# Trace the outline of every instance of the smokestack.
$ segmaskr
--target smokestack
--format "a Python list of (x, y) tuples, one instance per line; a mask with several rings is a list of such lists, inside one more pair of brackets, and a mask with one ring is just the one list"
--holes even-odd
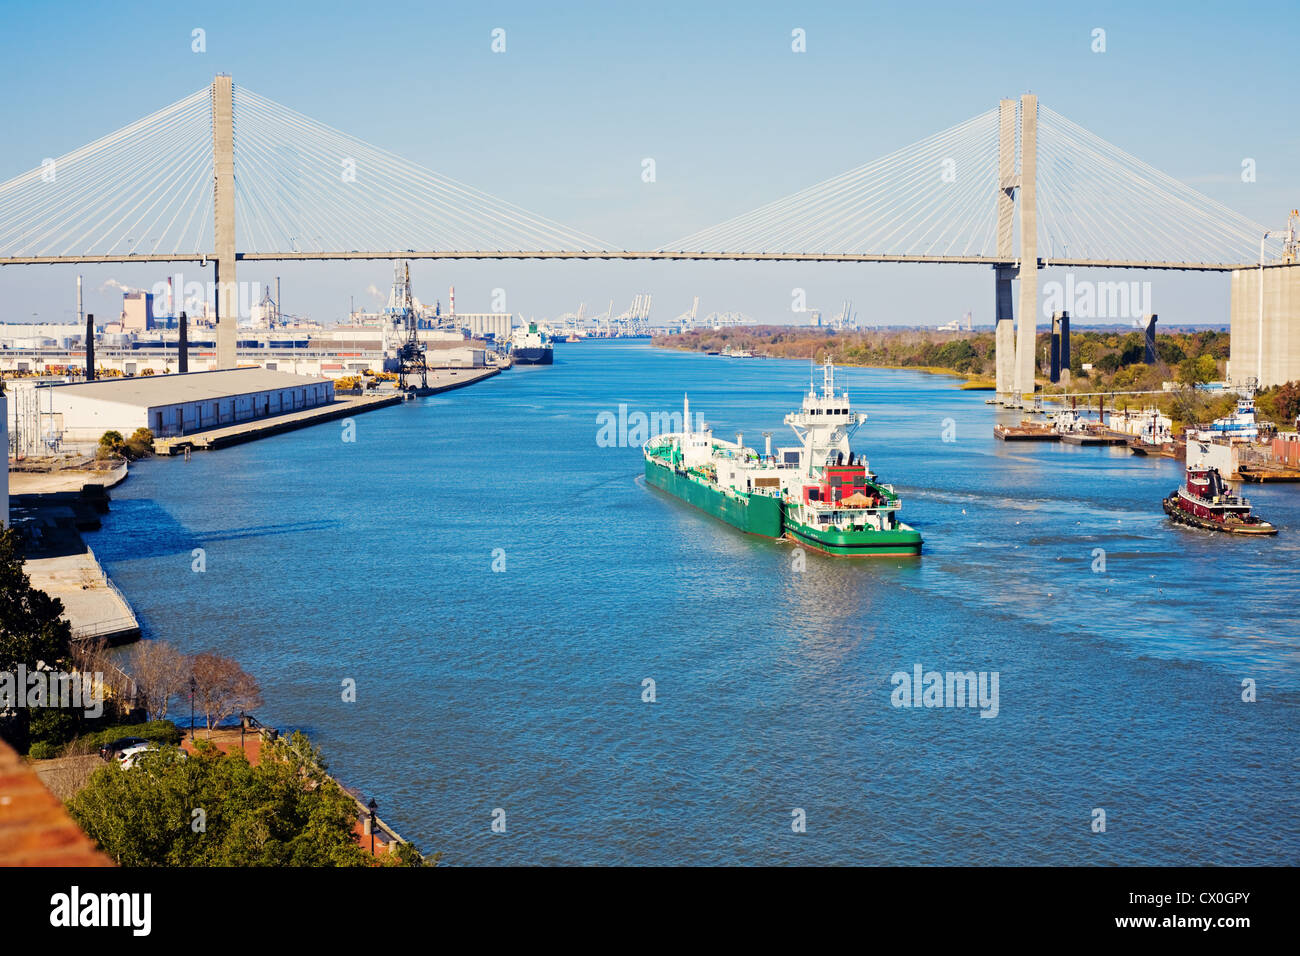
[(1070, 320), (1068, 311), (1061, 311), (1060, 316), (1060, 363), (1062, 371), (1068, 371), (1071, 367), (1070, 344)]
[(188, 374), (188, 319), (185, 311), (181, 311), (179, 316), (178, 359), (178, 370), (180, 374)]
[(1053, 313), (1051, 325), (1050, 350), (1049, 379), (1053, 384), (1060, 381), (1061, 361), (1061, 313)]
[(86, 361), (86, 382), (95, 381), (95, 335), (93, 314), (86, 314), (86, 345), (85, 349)]
[(1148, 365), (1154, 364), (1156, 357), (1156, 351), (1155, 328), (1157, 320), (1157, 314), (1151, 314), (1145, 332), (1145, 349), (1144, 362)]
[(449, 313), (453, 318), (455, 315), (455, 304), (454, 285), (449, 288)]

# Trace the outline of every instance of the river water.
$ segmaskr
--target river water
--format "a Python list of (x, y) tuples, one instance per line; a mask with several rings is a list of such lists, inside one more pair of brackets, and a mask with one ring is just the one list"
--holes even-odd
[[(725, 359), (656, 349), (644, 341), (559, 344), (554, 367), (517, 368), (476, 386), (356, 417), (354, 442), (337, 422), (217, 452), (136, 464), (90, 544), (138, 611), (146, 637), (236, 657), (264, 686), (263, 723), (307, 731), (341, 780), (376, 798), (382, 818), (449, 864), (913, 864), (1300, 863), (1297, 732), (1300, 727), (1300, 488), (1251, 488), (1257, 511), (1283, 529), (1275, 539), (1241, 540), (1170, 526), (1159, 502), (1180, 480), (1179, 464), (1112, 449), (997, 443), (987, 393), (957, 391), (952, 378), (902, 371), (840, 369), (856, 408), (871, 415), (853, 444), (903, 496), (903, 518), (925, 534), (924, 557), (847, 563), (746, 536), (643, 483), (637, 446), (608, 447), (608, 418), (680, 409), (683, 393), (720, 436), (790, 443), (782, 417), (798, 405), (811, 373), (807, 362)], [(901, 677), (916, 669), (986, 675), (984, 706), (901, 707)]]

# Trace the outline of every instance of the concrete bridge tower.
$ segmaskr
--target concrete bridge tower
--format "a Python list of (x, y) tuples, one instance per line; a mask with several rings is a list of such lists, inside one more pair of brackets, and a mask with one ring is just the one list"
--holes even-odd
[(1038, 261), (1036, 241), (1037, 231), (1036, 208), (1037, 96), (1030, 94), (1021, 97), (1021, 114), (1019, 222), (1020, 230), (1019, 306), (1020, 311), (1016, 350), (1016, 389), (1017, 405), (1022, 404), (1026, 395), (1032, 397), (1034, 390), (1035, 357), (1038, 307), (1037, 298)]
[(237, 367), (236, 348), (237, 302), (233, 128), (233, 84), (230, 74), (218, 74), (211, 86), (214, 187), (214, 243), (217, 322), (216, 335), (216, 357), (218, 369), (231, 369)]
[[(1012, 404), (1015, 386), (1013, 281), (1017, 270), (1013, 265), (999, 265), (995, 268), (995, 350), (996, 384), (995, 400), (1002, 405)], [(1014, 194), (1017, 184), (1015, 172), (1015, 100), (1002, 99), (999, 106), (999, 140), (997, 214), (997, 255), (1005, 259), (1013, 258)]]
[[(1015, 166), (1015, 100), (1001, 99), (999, 107), (998, 193), (997, 198), (997, 255), (1006, 259), (1014, 258), (1015, 192), (1019, 190), (1019, 217), (1020, 249), (1018, 265), (995, 265), (995, 341), (996, 401), (1006, 407), (1023, 407), (1025, 395), (1033, 395), (1037, 322), (1037, 300), (1036, 191), (1037, 97), (1025, 94), (1020, 100), (1020, 158), (1018, 175)], [(1019, 325), (1015, 328), (1012, 282), (1019, 279)]]

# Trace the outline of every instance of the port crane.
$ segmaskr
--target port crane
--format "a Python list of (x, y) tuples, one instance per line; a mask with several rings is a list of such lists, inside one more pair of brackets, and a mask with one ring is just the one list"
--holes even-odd
[(406, 338), (396, 351), (399, 367), (398, 388), (404, 392), (412, 386), (410, 381), (418, 375), (420, 390), (428, 390), (426, 348), (418, 339), (418, 317), (410, 286), (409, 263), (400, 259), (395, 266), (393, 294), (393, 304), (390, 310), (395, 326), (400, 322)]

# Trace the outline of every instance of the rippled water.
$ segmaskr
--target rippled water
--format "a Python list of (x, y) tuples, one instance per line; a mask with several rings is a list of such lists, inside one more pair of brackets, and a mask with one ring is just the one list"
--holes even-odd
[[(468, 389), (357, 417), (357, 442), (344, 444), (338, 422), (206, 455), (137, 464), (91, 544), (138, 610), (147, 636), (237, 657), (265, 686), (264, 723), (307, 730), (343, 781), (377, 797), (382, 818), (452, 864), (509, 863), (1300, 863), (1296, 739), (1300, 713), (1300, 487), (1251, 488), (1258, 511), (1283, 529), (1274, 540), (1238, 540), (1170, 526), (1159, 501), (1180, 479), (1178, 463), (1133, 457), (1125, 450), (996, 443), (986, 393), (956, 391), (951, 379), (901, 371), (841, 370), (856, 407), (872, 416), (853, 443), (904, 496), (904, 517), (926, 535), (924, 557), (848, 563), (810, 554), (801, 573), (788, 546), (749, 538), (644, 484), (638, 448), (598, 446), (600, 412), (677, 410), (683, 393), (719, 434), (789, 441), (781, 417), (797, 405), (810, 373), (806, 363), (724, 359), (616, 342), (560, 345), (553, 368), (520, 368)], [(998, 672), (1000, 711), (891, 707), (892, 673), (928, 670)], [(191, 572), (192, 548), (206, 549), (206, 573)], [(341, 701), (343, 679), (357, 680), (357, 702)], [(494, 809), (506, 810), (506, 833), (490, 832)], [(793, 810), (806, 811), (807, 833), (792, 833)], [(1094, 809), (1106, 811), (1106, 833), (1091, 832)], [(1241, 701), (1245, 678), (1256, 681), (1258, 701)], [(642, 702), (644, 679), (655, 681), (656, 703)]]

